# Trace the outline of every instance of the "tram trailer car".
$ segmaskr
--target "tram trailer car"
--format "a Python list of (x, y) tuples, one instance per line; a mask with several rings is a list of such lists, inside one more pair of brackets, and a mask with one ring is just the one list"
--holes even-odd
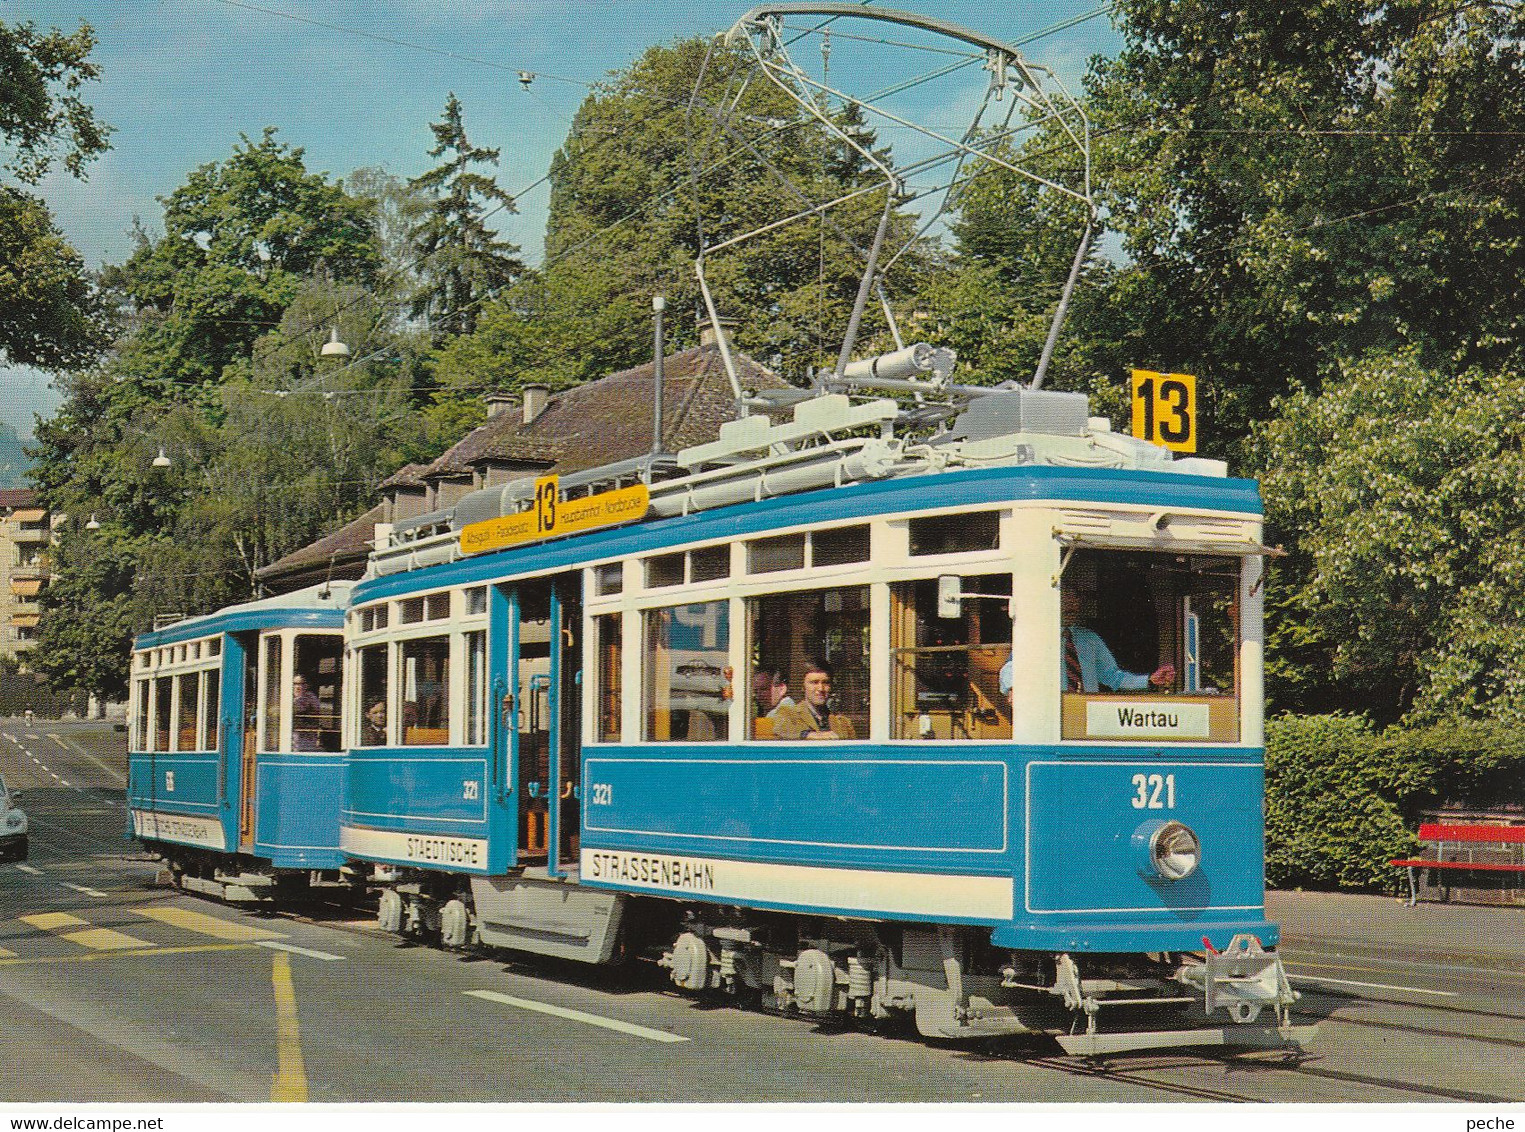
[[(348, 612), (347, 779), (340, 833), (342, 851), (372, 870), (382, 927), (463, 948), (485, 944), (603, 964), (632, 953), (656, 957), (677, 987), (827, 1019), (911, 1017), (921, 1034), (948, 1039), (1045, 1032), (1076, 1054), (1179, 1045), (1302, 1046), (1314, 1033), (1289, 1015), (1294, 1000), (1264, 908), (1261, 506), (1254, 482), (1228, 478), (1222, 462), (1184, 457), (1112, 432), (1079, 395), (1011, 388), (976, 397), (935, 437), (896, 436), (897, 403), (816, 395), (779, 425), (760, 415), (725, 425), (717, 443), (568, 476), (486, 489), (399, 528), (375, 552)], [(798, 714), (829, 679), (823, 721), (802, 734)]]
[(137, 637), (131, 659), (128, 801), (132, 836), (163, 860), (179, 886), (239, 903), (284, 899), (320, 886), (344, 885), (355, 895), (365, 890), (346, 878), (338, 834), (345, 765), (339, 733), (344, 612), (352, 582), (336, 582), (183, 620)]

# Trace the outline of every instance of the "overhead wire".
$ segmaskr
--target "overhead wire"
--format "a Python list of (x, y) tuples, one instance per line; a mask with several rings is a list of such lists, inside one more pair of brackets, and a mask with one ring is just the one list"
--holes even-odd
[[(546, 77), (592, 89), (599, 84), (538, 71), (532, 72), (516, 65), (502, 64), (370, 32), (249, 3), (245, 0), (215, 0), (223, 4), (389, 44), (446, 56), (461, 61), (513, 72), (520, 79), (526, 72), (536, 77)], [(286, 341), (252, 352), (252, 358), (264, 362), (279, 353), (299, 345), (305, 336), (321, 329), (325, 322), (331, 322), (341, 314), (362, 304), (371, 298), (371, 294), (361, 294), (328, 314), (324, 319), (296, 329), (289, 334)], [(1025, 44), (1080, 24), (1105, 13), (1107, 7), (1098, 7), (1016, 41), (1015, 45)], [(516, 201), (550, 179), (550, 171), (510, 197)], [(422, 267), (428, 257), (422, 255), (399, 270), (397, 280)], [(790, 43), (805, 35), (821, 31), (841, 18), (833, 15), (814, 28), (803, 29)], [(929, 75), (919, 76), (900, 86), (896, 91), (910, 88), (938, 77), (938, 72)], [(484, 221), (503, 210), (508, 205), (500, 203), (482, 215)], [(960, 61), (955, 67), (979, 61), (978, 55)], [(467, 307), (439, 316), (445, 318), (466, 312)], [(678, 100), (647, 92), (654, 97), (677, 104)], [(859, 0), (860, 6), (868, 6), (874, 0)], [(364, 360), (374, 360), (374, 355), (349, 364), (354, 366)], [(547, 264), (544, 260), (537, 270), (543, 270)], [(870, 98), (880, 98), (879, 93)], [(279, 322), (267, 325), (279, 326)]]
[[(1416, 136), (1430, 135), (1439, 136), (1517, 136), (1517, 132), (1509, 131), (1486, 132), (1478, 131), (1414, 131), (1410, 132), (1388, 131), (1322, 130), (1288, 130), (1283, 132), (1290, 134), (1303, 134), (1309, 136), (1360, 136), (1383, 137)], [(572, 255), (594, 241), (600, 236), (614, 230), (643, 211), (643, 207), (639, 206), (619, 218), (595, 231), (577, 244), (565, 249), (557, 259)], [(1019, 44), (1026, 43), (1097, 17), (1108, 11), (1104, 6), (1075, 17), (1014, 42)], [(940, 76), (939, 70), (914, 78), (905, 83), (886, 89), (897, 93), (902, 90)], [(217, 0), (220, 2), (280, 16), (288, 16), (291, 14), (278, 12), (243, 3), (239, 0)], [(502, 296), (504, 292), (512, 289), (516, 284), (509, 285), (484, 295), (474, 302), (471, 307)], [(516, 200), (550, 179), (550, 174), (548, 173), (515, 194)], [(1193, 132), (1209, 133), (1214, 132), (1270, 135), (1284, 131), (1263, 130), (1253, 131), (1211, 131), (1202, 130)], [(350, 363), (345, 368), (351, 368), (374, 358), (387, 351), (382, 350)], [(388, 37), (373, 36), (368, 33), (358, 33), (367, 37), (380, 39), (386, 42), (393, 42), (405, 46), (418, 46)], [(330, 25), (320, 21), (313, 21), (300, 17), (291, 17), (343, 31), (354, 31), (337, 25)], [(665, 193), (645, 203), (652, 207), (671, 197), (672, 193)], [(337, 390), (333, 392), (346, 394), (362, 392), (371, 393), (382, 393), (382, 390), (351, 391), (347, 390)], [(364, 301), (372, 296), (362, 295), (341, 310)], [(539, 266), (540, 271), (557, 260), (547, 257)], [(917, 195), (919, 197), (943, 190), (940, 185)], [(466, 56), (455, 56), (467, 62), (485, 62)], [(504, 206), (498, 205), (483, 216), (492, 216)], [(453, 314), (461, 313), (468, 308), (463, 307), (448, 313)], [(1102, 133), (1115, 132), (1119, 127), (1104, 129)], [(423, 262), (420, 260), (409, 266), (416, 269)], [(438, 387), (433, 386), (417, 387), (424, 390)], [(835, 34), (845, 37), (847, 35), (839, 30)], [(815, 29), (807, 29), (803, 34), (808, 34)], [(312, 326), (306, 329), (309, 332), (318, 326)], [(1189, 132), (1178, 128), (1176, 132)], [(881, 92), (873, 97), (883, 97)], [(579, 83), (581, 80), (565, 80)], [(295, 343), (289, 342), (282, 345), (287, 346)], [(594, 84), (580, 83), (591, 87)]]

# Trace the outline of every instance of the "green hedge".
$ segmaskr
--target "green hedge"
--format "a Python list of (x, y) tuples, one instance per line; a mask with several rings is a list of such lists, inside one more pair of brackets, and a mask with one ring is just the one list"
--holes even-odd
[(1418, 728), (1393, 727), (1377, 734), (1363, 717), (1341, 715), (1307, 716), (1282, 715), (1267, 722), (1266, 787), (1267, 882), (1272, 886), (1399, 892), (1405, 881), (1387, 861), (1412, 854), (1417, 848), (1416, 832), (1422, 811), (1450, 803), (1491, 810), (1525, 803), (1525, 737), (1519, 729), (1488, 721), (1463, 721)]

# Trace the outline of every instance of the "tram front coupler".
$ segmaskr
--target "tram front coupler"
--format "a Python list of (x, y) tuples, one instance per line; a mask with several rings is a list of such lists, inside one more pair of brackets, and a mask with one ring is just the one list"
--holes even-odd
[(1290, 1005), (1301, 997), (1291, 986), (1278, 954), (1265, 951), (1257, 937), (1249, 934), (1236, 934), (1223, 951), (1207, 948), (1202, 962), (1187, 962), (1176, 971), (1175, 978), (1184, 985), (1201, 991), (1203, 1012), (1210, 1017), (1220, 1007), (1238, 1024), (1254, 1023), (1265, 1007), (1275, 1010), (1278, 1025), (1288, 1025)]
[[(1166, 978), (1086, 978), (1071, 955), (1055, 956), (1055, 980), (1048, 993), (1061, 997), (1084, 1029), (1055, 1035), (1062, 1048), (1070, 1054), (1092, 1057), (1139, 1050), (1203, 1046), (1292, 1051), (1305, 1049), (1316, 1036), (1317, 1025), (1293, 1025), (1289, 1008), (1300, 996), (1291, 987), (1277, 954), (1265, 951), (1254, 935), (1236, 935), (1222, 952), (1208, 948), (1203, 959), (1189, 959)], [(1220, 1008), (1228, 1015), (1228, 1024), (1204, 1028), (1105, 1031), (1099, 1024), (1104, 1007), (1158, 1008), (1199, 1006), (1207, 1020)], [(1276, 1014), (1274, 1022), (1255, 1024), (1267, 1006)], [(1171, 986), (1179, 986), (1184, 993), (1170, 994)]]

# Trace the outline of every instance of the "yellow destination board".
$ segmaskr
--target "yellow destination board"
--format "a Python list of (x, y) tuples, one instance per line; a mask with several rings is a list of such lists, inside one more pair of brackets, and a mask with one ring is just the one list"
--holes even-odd
[(1196, 452), (1197, 446), (1196, 377), (1186, 374), (1169, 374), (1143, 370), (1132, 370), (1132, 435), (1179, 452)]
[(460, 530), (459, 543), (462, 554), (472, 554), (501, 549), (520, 544), (638, 520), (644, 517), (649, 505), (649, 490), (645, 483), (566, 501), (559, 500), (558, 477), (550, 476), (535, 480), (535, 505), (528, 511), (473, 523)]

